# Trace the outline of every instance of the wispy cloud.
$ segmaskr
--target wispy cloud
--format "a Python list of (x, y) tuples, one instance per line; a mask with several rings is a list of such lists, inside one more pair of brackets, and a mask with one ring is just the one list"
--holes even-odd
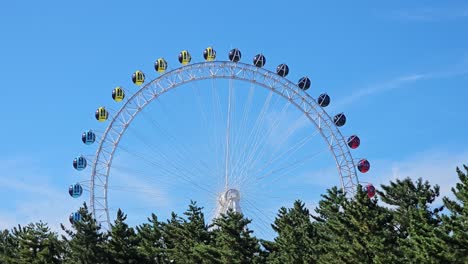
[[(380, 188), (382, 184), (387, 185), (392, 181), (408, 177), (414, 180), (421, 178), (425, 181), (427, 180), (432, 185), (440, 185), (440, 198), (436, 200), (436, 204), (441, 204), (441, 198), (445, 196), (449, 197), (453, 197), (451, 190), (459, 180), (455, 168), (464, 166), (462, 164), (468, 164), (468, 151), (456, 153), (443, 150), (428, 150), (397, 160), (371, 160), (371, 169), (369, 173), (359, 175), (359, 180), (361, 184), (372, 183), (376, 188)], [(339, 178), (335, 167), (331, 167), (320, 171), (309, 173), (304, 173), (300, 178), (306, 184), (323, 188), (322, 193), (325, 193), (325, 189), (334, 186), (339, 186)], [(311, 208), (319, 201), (308, 201)], [(332, 179), (329, 175), (336, 175), (336, 179)]]
[(361, 89), (355, 91), (351, 94), (338, 101), (333, 105), (336, 107), (341, 108), (344, 106), (357, 102), (361, 98), (380, 93), (400, 88), (410, 83), (425, 79), (431, 78), (431, 75), (423, 74), (414, 74), (395, 78), (381, 83), (377, 83)]
[(119, 172), (112, 174), (112, 184), (109, 191), (111, 194), (120, 192), (121, 193), (131, 194), (134, 197), (132, 198), (137, 200), (139, 204), (145, 204), (149, 207), (155, 206), (165, 208), (170, 208), (170, 201), (169, 196), (161, 187), (161, 185), (158, 186), (151, 182), (150, 180), (144, 181), (135, 176), (128, 173)]
[(461, 76), (468, 75), (468, 62), (465, 57), (465, 60), (458, 64), (453, 66), (451, 69), (432, 72), (424, 73), (417, 73), (405, 75), (388, 80), (380, 83), (376, 83), (360, 89), (355, 90), (349, 95), (343, 98), (338, 100), (334, 103), (334, 107), (340, 109), (346, 106), (354, 103), (365, 97), (382, 93), (406, 87), (410, 85), (419, 81), (429, 80), (433, 79), (450, 78)]
[(463, 164), (468, 164), (468, 152), (455, 153), (442, 150), (429, 150), (424, 152), (415, 154), (399, 161), (379, 160), (374, 161), (372, 165), (371, 179), (368, 180), (378, 187), (382, 184), (388, 184), (390, 180), (401, 179), (408, 177), (412, 179), (422, 178), (424, 180), (428, 180), (432, 185), (436, 184), (440, 186), (441, 197), (444, 196), (453, 197), (451, 190), (459, 180), (455, 170), (457, 166), (461, 168)]
[(57, 182), (53, 182), (53, 175), (49, 175), (41, 171), (41, 164), (33, 159), (25, 157), (18, 157), (0, 161), (0, 170), (3, 174), (0, 178), (1, 191), (0, 196), (3, 202), (0, 211), (0, 229), (10, 228), (18, 224), (25, 225), (32, 222), (42, 221), (48, 223), (52, 230), (57, 232), (61, 232), (60, 224), (63, 223), (67, 225), (67, 219), (70, 212), (79, 207), (80, 201), (71, 199), (67, 194), (66, 187)]

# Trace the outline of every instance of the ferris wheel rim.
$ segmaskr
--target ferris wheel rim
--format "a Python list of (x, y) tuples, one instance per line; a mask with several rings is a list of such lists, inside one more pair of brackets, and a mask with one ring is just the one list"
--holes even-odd
[[(221, 61), (210, 61), (187, 64), (164, 73), (147, 83), (126, 100), (120, 109), (113, 115), (100, 140), (92, 166), (90, 186), (90, 210), (96, 219), (97, 211), (102, 211), (101, 217), (106, 218), (99, 223), (106, 222), (110, 227), (110, 220), (108, 204), (108, 179), (115, 151), (124, 133), (133, 120), (147, 105), (166, 92), (191, 82), (210, 79), (230, 79), (254, 83), (258, 86), (271, 90), (288, 101), (305, 114), (314, 125), (327, 144), (334, 158), (340, 178), (342, 190), (346, 193), (354, 194), (359, 182), (355, 164), (346, 140), (332, 118), (324, 108), (319, 105), (315, 99), (287, 78), (278, 75), (270, 70), (241, 62)], [(111, 132), (116, 136), (109, 146), (113, 149), (107, 152), (108, 156), (105, 160), (105, 174), (97, 172), (97, 167), (101, 162), (100, 157), (104, 155), (104, 146)], [(160, 81), (173, 77), (177, 77), (172, 83), (168, 80), (169, 88), (159, 85), (162, 91), (151, 94), (152, 98), (148, 99), (142, 94), (153, 86), (158, 85)], [(104, 196), (98, 198), (103, 201), (96, 203), (95, 181), (97, 177), (104, 177), (103, 187)], [(183, 80), (182, 74), (194, 69), (196, 74), (211, 67), (217, 71), (210, 71), (209, 76), (198, 77), (192, 74), (188, 80)], [(217, 75), (220, 70), (236, 69), (240, 72), (248, 72), (252, 74), (251, 78), (242, 78), (236, 76), (240, 73), (229, 75)], [(273, 85), (279, 85), (284, 89), (292, 93), (302, 99), (302, 105), (294, 102), (276, 89)], [(129, 116), (128, 120), (121, 124), (121, 130), (113, 132), (114, 125), (126, 111)], [(138, 104), (132, 115), (128, 113), (129, 105), (136, 102)], [(310, 117), (311, 110), (317, 114), (319, 122), (323, 121), (324, 126)], [(264, 82), (259, 82), (256, 78), (259, 73)], [(348, 169), (348, 175), (343, 176), (342, 169)], [(330, 134), (331, 139), (324, 134), (325, 128)], [(144, 104), (137, 100), (144, 97)], [(345, 177), (349, 179), (346, 185), (344, 181)], [(266, 84), (267, 81), (273, 81), (274, 83)], [(303, 108), (310, 107), (308, 111)], [(101, 208), (96, 208), (98, 203)], [(335, 150), (341, 154), (337, 155)], [(344, 161), (345, 165), (340, 165)]]

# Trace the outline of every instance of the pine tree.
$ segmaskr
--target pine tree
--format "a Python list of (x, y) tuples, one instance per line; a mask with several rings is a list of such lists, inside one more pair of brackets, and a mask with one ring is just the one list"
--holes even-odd
[(75, 264), (87, 264), (91, 263), (95, 264), (108, 263), (107, 255), (105, 252), (105, 244), (106, 240), (105, 236), (101, 231), (101, 227), (89, 212), (86, 204), (83, 204), (79, 211), (81, 216), (81, 220), (74, 223), (73, 226), (74, 230), (67, 230), (62, 224), (62, 228), (66, 233), (70, 237), (62, 236), (63, 240), (68, 244), (69, 250), (69, 254), (67, 257), (67, 262)]
[(211, 245), (212, 239), (204, 220), (204, 216), (202, 212), (202, 208), (197, 206), (195, 202), (191, 201), (188, 210), (183, 214), (188, 218), (186, 219), (182, 218), (173, 213), (171, 219), (166, 223), (162, 224), (162, 229), (163, 239), (169, 261), (174, 261), (174, 263), (219, 263), (218, 259), (219, 255), (218, 251)]
[(313, 223), (318, 239), (315, 249), (318, 255), (318, 263), (350, 263), (346, 255), (340, 253), (347, 252), (347, 245), (351, 240), (348, 236), (347, 227), (343, 225), (344, 211), (343, 207), (346, 198), (343, 192), (336, 187), (332, 187), (331, 189), (328, 189), (326, 194), (321, 195), (322, 199), (320, 200), (317, 208), (315, 209), (316, 215), (312, 215), (312, 217), (315, 221)]
[(168, 256), (164, 259), (170, 263), (190, 263), (190, 259), (187, 255), (190, 246), (184, 243), (185, 239), (187, 235), (182, 226), (183, 219), (173, 212), (171, 215), (171, 219), (161, 225), (162, 238), (164, 245), (164, 255)]
[(439, 186), (434, 186), (434, 189), (426, 180), (424, 183), (420, 177), (415, 183), (409, 178), (402, 179), (404, 180), (397, 179), (396, 182), (391, 181), (389, 185), (381, 185), (382, 191), (376, 190), (383, 202), (396, 208), (393, 212), (396, 225), (395, 227), (400, 238), (406, 238), (408, 235), (408, 230), (410, 222), (409, 218), (411, 216), (410, 212), (421, 205), (427, 206), (428, 204), (432, 204), (439, 195)]
[(340, 220), (345, 228), (345, 236), (349, 241), (346, 245), (346, 250), (343, 252), (338, 252), (335, 254), (340, 254), (345, 258), (352, 263), (398, 263), (398, 249), (396, 245), (397, 236), (392, 224), (392, 213), (387, 209), (378, 205), (378, 201), (375, 196), (372, 200), (368, 197), (367, 192), (363, 191), (362, 186), (358, 185), (356, 193), (353, 199), (345, 200), (343, 206), (343, 216)]
[(110, 263), (119, 263), (126, 264), (141, 263), (142, 259), (138, 253), (137, 248), (139, 240), (133, 228), (129, 227), (125, 222), (127, 216), (119, 209), (117, 213), (117, 217), (108, 234), (109, 238), (106, 245), (107, 252)]
[(382, 185), (383, 192), (378, 192), (384, 202), (395, 207), (392, 211), (394, 218), (393, 225), (398, 236), (397, 242), (402, 254), (399, 262), (412, 263), (452, 263), (454, 260), (446, 243), (447, 235), (441, 226), (441, 222), (439, 212), (444, 208), (442, 207), (431, 209), (431, 205), (439, 195), (439, 185), (433, 187), (426, 181), (424, 183), (420, 177), (415, 183), (409, 178), (392, 182), (388, 186)]
[(63, 258), (64, 248), (56, 233), (51, 232), (48, 226), (41, 222), (39, 222), (34, 224), (32, 223), (24, 227), (19, 226), (13, 229), (13, 235), (16, 237), (17, 243), (18, 256), (17, 261), (21, 263), (42, 264), (51, 263), (49, 264), (62, 263)]
[(253, 263), (257, 262), (257, 257), (260, 253), (260, 248), (259, 241), (251, 235), (253, 231), (249, 230), (247, 226), (252, 220), (247, 219), (240, 213), (229, 210), (227, 214), (223, 214), (218, 218), (213, 221), (216, 228), (213, 232), (215, 240), (214, 243), (215, 247), (219, 250), (221, 255), (220, 257), (221, 263), (237, 264), (238, 263)]
[(153, 264), (166, 263), (167, 255), (165, 252), (165, 247), (161, 231), (162, 229), (161, 224), (155, 214), (152, 214), (150, 218), (148, 218), (149, 223), (145, 223), (137, 227), (137, 234), (139, 238), (139, 243), (138, 250), (143, 259), (142, 263)]
[(272, 226), (274, 230), (278, 235), (275, 239), (274, 243), (267, 244), (271, 253), (268, 258), (268, 263), (305, 263), (316, 263), (317, 259), (317, 253), (314, 251), (317, 240), (315, 229), (311, 222), (309, 211), (301, 201), (295, 201), (293, 208), (289, 209), (284, 207), (280, 209), (278, 214)]
[(443, 217), (444, 223), (448, 230), (450, 237), (446, 240), (449, 242), (450, 248), (455, 253), (455, 259), (457, 263), (468, 263), (468, 166), (464, 165), (465, 172), (462, 172), (457, 166), (456, 171), (460, 180), (452, 190), (455, 200), (445, 197), (443, 199), (443, 203), (450, 212), (450, 215)]
[(18, 241), (15, 236), (13, 236), (9, 230), (4, 230), (0, 232), (0, 263), (15, 263), (18, 259)]
[(191, 202), (188, 209), (184, 214), (188, 219), (183, 223), (183, 228), (188, 231), (188, 240), (192, 245), (192, 249), (190, 253), (191, 259), (197, 263), (219, 263), (219, 253), (212, 245), (212, 236), (208, 230), (208, 226), (205, 222), (204, 215), (202, 211), (202, 207), (197, 206), (196, 202), (192, 201)]

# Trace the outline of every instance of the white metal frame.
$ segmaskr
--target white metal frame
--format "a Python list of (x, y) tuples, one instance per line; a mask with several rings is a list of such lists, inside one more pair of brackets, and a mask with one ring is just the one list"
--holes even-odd
[(110, 226), (110, 221), (108, 205), (108, 180), (114, 154), (121, 139), (127, 128), (138, 113), (148, 104), (166, 92), (184, 84), (198, 80), (215, 79), (231, 79), (254, 83), (258, 86), (271, 90), (286, 99), (304, 113), (309, 120), (315, 125), (326, 142), (335, 160), (340, 177), (343, 190), (348, 194), (354, 194), (358, 184), (357, 171), (346, 140), (325, 110), (309, 95), (294, 83), (269, 70), (240, 62), (220, 61), (204, 62), (186, 65), (166, 73), (146, 84), (125, 102), (118, 112), (113, 116), (100, 141), (97, 149), (91, 172), (90, 193), (90, 209), (94, 216), (100, 223), (105, 222)]

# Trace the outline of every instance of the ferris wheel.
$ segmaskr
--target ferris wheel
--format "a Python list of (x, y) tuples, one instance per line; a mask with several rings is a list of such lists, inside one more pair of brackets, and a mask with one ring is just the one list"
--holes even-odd
[[(332, 183), (335, 179), (348, 196), (355, 194), (359, 181), (357, 172), (366, 173), (370, 168), (369, 160), (363, 158), (354, 159), (350, 152), (360, 146), (360, 138), (354, 134), (346, 136), (339, 130), (346, 124), (347, 119), (344, 113), (329, 114), (325, 109), (332, 101), (327, 93), (320, 94), (315, 98), (307, 92), (311, 85), (310, 77), (302, 76), (294, 83), (286, 77), (291, 73), (288, 65), (282, 62), (272, 71), (265, 68), (267, 60), (263, 54), (254, 55), (251, 64), (241, 62), (242, 55), (239, 49), (231, 49), (225, 61), (217, 60), (216, 52), (211, 46), (202, 52), (203, 61), (194, 63), (188, 50), (181, 51), (177, 59), (181, 66), (171, 69), (165, 58), (158, 58), (154, 64), (154, 70), (159, 75), (149, 82), (143, 71), (137, 69), (132, 76), (132, 86), (137, 86), (133, 93), (122, 85), (111, 90), (114, 103), (121, 104), (119, 108), (100, 106), (95, 113), (95, 119), (101, 123), (109, 122), (105, 128), (84, 130), (81, 139), (84, 145), (97, 145), (94, 155), (78, 155), (73, 161), (73, 167), (78, 171), (89, 170), (90, 177), (70, 186), (69, 193), (73, 198), (80, 198), (84, 192), (89, 192), (89, 207), (96, 220), (108, 227), (111, 222), (111, 201), (114, 193), (126, 192), (114, 205), (128, 202), (138, 193), (145, 193), (146, 202), (135, 202), (140, 205), (154, 208), (151, 197), (157, 187), (166, 186), (175, 201), (179, 197), (204, 199), (203, 205), (210, 207), (213, 219), (230, 209), (246, 214), (251, 218), (260, 217), (264, 223), (272, 220), (266, 218), (267, 203), (256, 199), (263, 194), (301, 198), (301, 193), (292, 191), (301, 189), (308, 180), (294, 176), (314, 174), (311, 164), (319, 164), (319, 169)], [(370, 198), (375, 195), (375, 189), (370, 183), (364, 187)], [(80, 220), (79, 212), (70, 214), (70, 223)], [(123, 178), (121, 187), (113, 184), (113, 178)], [(150, 191), (144, 186), (157, 186)], [(327, 170), (333, 164), (333, 173)]]

